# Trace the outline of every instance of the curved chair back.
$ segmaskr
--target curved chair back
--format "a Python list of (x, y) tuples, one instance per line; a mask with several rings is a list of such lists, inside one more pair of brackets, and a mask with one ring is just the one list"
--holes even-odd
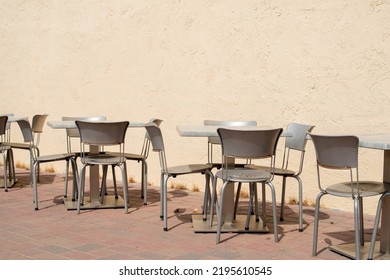
[(6, 132), (8, 120), (8, 116), (0, 116), (0, 136), (3, 137), (4, 137)]
[(82, 143), (89, 145), (119, 145), (124, 143), (125, 137), (126, 132), (129, 125), (129, 121), (115, 122), (89, 122), (76, 120), (75, 122), (78, 128), (80, 135), (80, 139)]
[(320, 166), (327, 168), (347, 169), (356, 168), (358, 167), (358, 155), (359, 141), (358, 137), (354, 136), (329, 136), (321, 135), (309, 134), (313, 141), (315, 147), (317, 162)]
[[(141, 155), (143, 155), (144, 159), (147, 159), (149, 152), (151, 141), (150, 137), (147, 131), (146, 130), (143, 144), (143, 146), (141, 151)], [(148, 123), (153, 123), (157, 126), (161, 126), (160, 125), (163, 121), (163, 120), (155, 118), (151, 118)]]
[(145, 125), (145, 129), (146, 129), (151, 141), (153, 150), (154, 151), (158, 152), (165, 151), (163, 139), (162, 135), (161, 130), (154, 122), (152, 122)]
[(35, 133), (42, 133), (45, 122), (48, 116), (47, 114), (43, 114), (41, 115), (34, 115), (32, 121), (32, 131)]
[[(67, 149), (68, 153), (72, 153), (72, 138), (80, 138), (80, 136), (78, 128), (68, 128), (66, 129), (67, 145)], [(104, 116), (81, 117), (69, 117), (63, 116), (62, 119), (64, 121), (74, 121), (78, 120), (83, 121), (106, 121), (106, 117)]]
[[(207, 126), (230, 126), (234, 127), (241, 126), (257, 126), (257, 122), (253, 120), (249, 121), (231, 121), (211, 120), (204, 120), (204, 125)], [(213, 163), (213, 145), (219, 145), (221, 144), (220, 139), (218, 136), (212, 137), (213, 136), (209, 137), (208, 138), (208, 161), (209, 163)]]
[(21, 130), (24, 141), (24, 142), (29, 143), (32, 145), (34, 140), (33, 134), (29, 121), (25, 120), (18, 120), (17, 122)]
[(315, 126), (311, 125), (302, 124), (294, 123), (289, 123), (287, 127), (287, 131), (292, 133), (292, 137), (286, 137), (285, 144), (286, 148), (292, 149), (300, 151), (304, 151), (307, 143), (307, 133), (311, 132)]
[(271, 157), (275, 155), (276, 147), (280, 136), (283, 130), (282, 128), (266, 130), (237, 130), (231, 129), (219, 128), (217, 131), (221, 141), (222, 147), (222, 153), (224, 157), (233, 157), (250, 159), (263, 158)]
[[(74, 121), (78, 120), (83, 121), (106, 121), (106, 117), (105, 116), (101, 116), (83, 117), (67, 117), (65, 116), (61, 118), (64, 121)], [(67, 137), (74, 137), (78, 138), (80, 137), (79, 130), (76, 128), (68, 128), (66, 129)]]

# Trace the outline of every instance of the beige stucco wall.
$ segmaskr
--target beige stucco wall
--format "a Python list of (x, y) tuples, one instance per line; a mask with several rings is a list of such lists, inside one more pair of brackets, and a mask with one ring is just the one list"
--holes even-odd
[[(206, 158), (206, 139), (180, 138), (175, 129), (175, 125), (188, 123), (199, 124), (205, 119), (257, 120), (259, 124), (284, 127), (290, 122), (314, 123), (316, 132), (335, 133), (389, 132), (390, 128), (390, 7), (389, 1), (372, 0), (352, 1), (339, 0), (321, 1), (239, 1), (233, 0), (173, 1), (96, 1), (57, 0), (53, 1), (27, 0), (0, 0), (0, 87), (1, 99), (0, 112), (32, 117), (35, 113), (49, 113), (49, 120), (58, 120), (62, 116), (105, 115), (109, 118), (145, 121), (152, 117), (165, 119), (162, 125), (170, 165), (188, 162), (204, 162)], [(382, 165), (382, 151), (361, 150), (361, 178), (381, 179)], [(313, 200), (318, 192), (312, 143), (309, 143), (303, 177), (305, 199)], [(41, 144), (42, 153), (54, 153), (65, 149), (65, 132), (46, 127)], [(127, 150), (140, 151), (144, 130), (131, 128), (127, 137)], [(149, 159), (150, 181), (157, 184), (159, 179), (158, 157), (154, 154)], [(352, 211), (352, 204), (343, 200), (325, 198), (323, 205)], [(195, 183), (201, 186), (202, 180), (197, 176), (177, 179), (190, 187)], [(139, 181), (140, 166), (130, 162), (129, 173)], [(297, 196), (295, 181), (289, 181), (288, 196)], [(27, 153), (17, 152), (17, 160), (27, 162)], [(16, 141), (20, 137), (17, 126), (13, 126), (13, 136)], [(275, 183), (279, 197), (281, 183), (276, 179)], [(63, 171), (63, 164), (55, 164), (57, 172)], [(367, 206), (373, 214), (375, 206), (371, 201)]]

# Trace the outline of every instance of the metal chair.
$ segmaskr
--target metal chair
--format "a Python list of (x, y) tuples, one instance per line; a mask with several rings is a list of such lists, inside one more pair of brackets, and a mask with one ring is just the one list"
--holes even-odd
[(8, 116), (0, 116), (0, 153), (2, 154), (3, 160), (3, 174), (4, 186), (5, 192), (8, 192), (8, 186), (9, 178), (7, 177), (7, 173), (10, 165), (9, 154), (9, 150), (10, 152), (11, 148), (7, 143), (6, 141), (7, 137), (7, 126)]
[[(32, 121), (31, 125), (32, 135), (34, 139), (33, 141), (33, 145), (31, 148), (30, 143), (19, 143), (11, 142), (7, 144), (12, 148), (10, 149), (18, 149), (23, 150), (30, 151), (30, 149), (34, 149), (35, 151), (35, 155), (39, 157), (40, 153), (39, 147), (41, 134), (42, 134), (44, 125), (46, 120), (48, 116), (47, 114), (36, 114), (38, 115), (34, 115)], [(34, 161), (30, 154), (30, 183), (34, 182), (33, 181), (33, 173), (32, 173)], [(39, 180), (40, 170), (41, 169), (37, 168), (37, 172), (38, 182)], [(13, 151), (12, 154), (12, 161), (14, 161), (13, 158)]]
[[(74, 154), (68, 153), (48, 155), (42, 156), (38, 155), (37, 144), (35, 143), (36, 139), (33, 132), (29, 122), (26, 120), (18, 120), (17, 122), (20, 128), (25, 142), (29, 144), (30, 157), (32, 160), (32, 166), (31, 173), (32, 173), (34, 205), (35, 210), (38, 210), (38, 197), (37, 180), (37, 176), (39, 164), (63, 160), (66, 161), (66, 170), (68, 170), (69, 162), (71, 162), (73, 170), (73, 185), (77, 184), (77, 180), (75, 176), (76, 164), (74, 160)], [(65, 185), (69, 184), (68, 183), (68, 174), (66, 171), (65, 176)]]
[[(215, 175), (213, 186), (212, 205), (210, 215), (210, 226), (213, 222), (214, 203), (216, 205), (218, 222), (217, 229), (216, 244), (220, 242), (221, 229), (222, 225), (224, 194), (227, 187), (231, 187), (231, 183), (249, 183), (251, 191), (245, 229), (248, 231), (251, 213), (252, 205), (253, 202), (256, 209), (256, 221), (259, 221), (257, 193), (257, 183), (261, 183), (264, 189), (265, 184), (269, 186), (272, 194), (272, 204), (274, 231), (274, 236), (275, 242), (278, 242), (278, 235), (276, 213), (276, 207), (275, 190), (272, 183), (273, 177), (272, 173), (265, 170), (258, 170), (244, 167), (240, 168), (229, 166), (229, 158), (250, 160), (257, 159), (269, 159), (271, 172), (275, 165), (275, 154), (278, 141), (283, 129), (255, 130), (246, 131), (244, 130), (218, 128), (218, 132), (222, 146), (222, 154), (223, 164), (221, 169)], [(223, 181), (220, 203), (218, 208), (216, 191), (218, 178)], [(265, 213), (263, 210), (263, 219), (264, 227), (266, 222)], [(263, 208), (265, 208), (265, 201), (263, 201)]]
[[(128, 188), (127, 179), (126, 162), (124, 155), (125, 136), (129, 123), (128, 121), (116, 122), (90, 122), (75, 120), (76, 124), (78, 128), (80, 136), (80, 146), (82, 167), (80, 171), (79, 181), (77, 213), (80, 213), (80, 209), (84, 199), (85, 171), (87, 166), (99, 165), (103, 167), (103, 170), (109, 166), (121, 168), (124, 201), (125, 213), (128, 213)], [(113, 155), (109, 153), (101, 153), (93, 154), (88, 152), (86, 147), (91, 145), (100, 147), (104, 149), (105, 146), (117, 146), (119, 155)], [(101, 193), (100, 202), (103, 203), (105, 190), (105, 184), (103, 184), (103, 189)], [(104, 177), (101, 181), (105, 181)]]
[[(72, 145), (76, 140), (78, 148), (80, 145), (80, 136), (78, 128), (66, 128), (67, 150), (67, 152), (74, 155), (76, 163), (77, 163), (77, 159), (80, 158), (81, 154), (80, 150), (76, 149), (73, 148)], [(106, 117), (104, 116), (81, 117), (73, 117), (63, 116), (62, 119), (64, 121), (74, 121), (78, 120), (83, 121), (106, 121)], [(77, 190), (73, 188), (72, 193), (72, 201), (75, 201), (75, 197)], [(68, 190), (67, 189), (67, 185), (65, 185), (64, 193), (64, 197), (67, 197)], [(76, 170), (77, 181), (79, 180), (78, 175), (78, 171)], [(69, 172), (68, 168), (65, 172)]]
[[(146, 161), (148, 157), (150, 148), (150, 139), (148, 133), (145, 133), (145, 135), (142, 148), (140, 154), (128, 153), (124, 153), (124, 156), (126, 160), (141, 162), (141, 198), (144, 199), (144, 205), (147, 205), (147, 179), (148, 175), (147, 168), (147, 161)], [(159, 127), (163, 120), (155, 118), (153, 118), (149, 120), (149, 123), (153, 123), (157, 125)], [(115, 185), (115, 181), (114, 179), (114, 183)], [(114, 176), (115, 178), (115, 173)]]
[[(360, 259), (360, 245), (364, 245), (363, 201), (363, 197), (375, 196), (386, 192), (386, 189), (382, 182), (364, 181), (359, 180), (358, 158), (359, 140), (357, 136), (330, 136), (309, 134), (313, 142), (315, 148), (317, 163), (317, 168), (318, 184), (320, 191), (316, 199), (312, 254), (314, 257), (317, 253), (318, 230), (320, 201), (322, 197), (327, 194), (339, 197), (349, 198), (353, 200), (354, 213), (355, 249), (356, 259)], [(335, 174), (340, 178), (345, 171), (349, 180), (344, 182), (339, 182), (339, 179), (333, 179)], [(321, 173), (327, 173), (326, 180), (336, 182), (325, 187), (322, 184), (322, 180), (326, 176)]]
[[(281, 167), (276, 167), (273, 172), (273, 175), (282, 177), (282, 191), (281, 202), (280, 221), (284, 220), (285, 193), (286, 191), (286, 178), (295, 178), (298, 183), (299, 214), (299, 231), (302, 232), (303, 230), (303, 221), (302, 204), (303, 200), (302, 189), (302, 182), (300, 176), (302, 172), (307, 141), (307, 133), (309, 133), (313, 130), (314, 126), (310, 125), (294, 123), (290, 123), (287, 127), (287, 132), (292, 133), (292, 136), (286, 137), (285, 142), (284, 152), (283, 159)], [(300, 155), (293, 158), (299, 158), (299, 163), (294, 166), (298, 166), (297, 170), (290, 169), (292, 165), (291, 163), (292, 161), (290, 157), (293, 153)], [(271, 172), (270, 168), (265, 166), (250, 165), (249, 167), (257, 169), (264, 169)], [(240, 188), (240, 184), (237, 191), (236, 203), (235, 206), (235, 211), (236, 211), (239, 198)]]
[[(251, 126), (257, 126), (257, 122), (253, 120), (247, 121), (235, 121), (213, 120), (204, 120), (203, 124), (206, 126), (230, 127)], [(221, 142), (219, 136), (208, 136), (208, 162), (214, 168), (220, 169), (222, 166), (222, 161), (215, 161), (214, 156), (214, 147), (218, 146), (219, 147), (221, 146)], [(208, 210), (211, 206), (211, 190), (205, 188), (204, 202), (202, 212), (207, 214)], [(239, 162), (235, 163), (235, 167), (243, 167), (250, 162)]]
[(167, 184), (170, 177), (176, 178), (178, 176), (189, 174), (199, 173), (205, 175), (206, 183), (206, 188), (209, 188), (208, 184), (213, 176), (212, 171), (211, 173), (212, 165), (210, 164), (191, 164), (169, 167), (168, 168), (162, 133), (160, 128), (154, 123), (149, 123), (145, 125), (146, 129), (151, 141), (153, 150), (154, 151), (159, 153), (159, 157), (161, 169), (160, 196), (161, 203), (160, 212), (160, 218), (164, 221), (163, 230), (166, 231), (168, 230), (167, 216)]

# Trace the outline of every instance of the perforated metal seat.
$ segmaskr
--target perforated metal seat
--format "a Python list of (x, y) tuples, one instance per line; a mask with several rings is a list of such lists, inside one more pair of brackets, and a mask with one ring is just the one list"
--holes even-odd
[[(359, 181), (358, 157), (359, 139), (355, 136), (330, 136), (310, 134), (312, 140), (315, 148), (317, 161), (317, 166), (318, 184), (320, 191), (316, 199), (312, 254), (314, 257), (317, 253), (319, 214), (320, 203), (322, 196), (327, 194), (339, 197), (349, 198), (353, 200), (354, 213), (355, 249), (356, 259), (360, 259), (360, 245), (364, 244), (363, 202), (363, 198), (382, 194), (388, 191), (388, 187), (381, 182), (369, 181)], [(340, 178), (342, 171), (346, 171), (350, 180), (345, 182), (338, 182), (333, 179), (333, 173), (337, 171), (337, 178)], [(322, 180), (325, 176), (321, 174), (327, 170), (327, 181), (334, 181), (325, 187), (322, 184)]]
[[(299, 217), (299, 231), (303, 232), (303, 206), (302, 208), (303, 196), (302, 181), (300, 177), (301, 173), (302, 173), (306, 146), (307, 142), (307, 133), (309, 133), (313, 130), (314, 126), (310, 125), (294, 123), (290, 123), (287, 127), (287, 131), (293, 135), (286, 137), (285, 142), (283, 158), (281, 167), (275, 167), (273, 171), (271, 171), (269, 166), (264, 166), (250, 165), (249, 168), (262, 169), (272, 172), (276, 176), (280, 176), (283, 178), (282, 185), (281, 206), (280, 217), (280, 221), (284, 221), (285, 192), (286, 194), (286, 179), (290, 177), (296, 179), (298, 183)], [(294, 158), (299, 158), (299, 163), (294, 166), (292, 162)], [(235, 209), (237, 208), (237, 203), (239, 198), (237, 195)], [(293, 151), (297, 156), (292, 159)], [(240, 192), (240, 184), (237, 193), (238, 195)], [(291, 166), (295, 167), (296, 169), (291, 169)]]
[[(215, 174), (215, 178), (213, 184), (212, 205), (210, 213), (210, 226), (213, 223), (214, 205), (216, 205), (218, 222), (217, 229), (216, 243), (220, 243), (220, 238), (221, 232), (225, 190), (232, 182), (249, 183), (250, 189), (250, 197), (245, 229), (248, 230), (253, 203), (256, 209), (256, 221), (259, 221), (257, 191), (257, 183), (261, 183), (264, 189), (265, 184), (270, 187), (272, 198), (272, 206), (274, 230), (274, 240), (278, 243), (278, 235), (276, 213), (276, 207), (275, 190), (272, 181), (273, 177), (272, 173), (265, 170), (260, 170), (248, 168), (238, 168), (234, 166), (229, 166), (230, 159), (243, 159), (247, 160), (260, 159), (269, 159), (271, 171), (275, 165), (275, 154), (278, 141), (283, 129), (255, 130), (249, 130), (251, 131), (218, 128), (218, 133), (221, 141), (222, 149), (222, 168)], [(217, 178), (223, 181), (220, 198), (220, 204), (218, 207), (217, 198)], [(263, 211), (263, 225), (265, 226), (266, 222), (265, 211)], [(265, 201), (263, 201), (263, 210), (265, 207)]]
[(211, 172), (212, 164), (188, 164), (177, 166), (168, 167), (167, 163), (163, 138), (160, 128), (154, 123), (147, 123), (145, 127), (150, 138), (152, 145), (154, 151), (159, 153), (160, 164), (161, 168), (160, 197), (161, 204), (160, 211), (160, 218), (163, 219), (164, 223), (163, 227), (164, 231), (168, 231), (167, 214), (167, 184), (170, 177), (176, 178), (175, 177), (187, 174), (192, 174), (199, 173), (205, 175), (206, 183), (206, 188), (210, 188), (208, 187), (209, 181), (213, 178), (213, 174)]
[[(125, 213), (128, 213), (128, 189), (126, 165), (126, 161), (124, 157), (125, 136), (129, 123), (128, 121), (116, 122), (90, 122), (75, 120), (76, 124), (78, 128), (80, 137), (80, 146), (82, 167), (80, 171), (79, 182), (78, 196), (77, 213), (80, 213), (81, 206), (83, 203), (84, 197), (85, 175), (86, 167), (89, 166), (98, 165), (103, 166), (103, 170), (109, 166), (121, 168)], [(98, 150), (105, 150), (105, 147), (110, 146), (111, 148), (115, 146), (118, 148), (118, 156), (107, 153), (102, 153), (92, 154), (87, 151), (87, 146), (97, 146), (101, 148)], [(103, 201), (106, 184), (102, 184), (103, 189), (101, 192), (101, 204)], [(101, 181), (105, 181), (104, 177)]]
[[(74, 154), (68, 153), (54, 154), (52, 155), (38, 156), (36, 145), (34, 142), (35, 138), (34, 138), (32, 129), (29, 122), (26, 120), (18, 120), (17, 122), (21, 130), (24, 140), (24, 142), (29, 144), (30, 148), (30, 157), (32, 160), (32, 168), (31, 173), (32, 173), (34, 205), (35, 210), (38, 210), (38, 199), (37, 176), (37, 171), (39, 164), (44, 163), (58, 161), (62, 161), (62, 160), (66, 161), (66, 170), (68, 170), (69, 162), (71, 162), (73, 171), (73, 180), (74, 188), (76, 188), (77, 180), (75, 176), (77, 168), (74, 159)], [(66, 171), (65, 176), (65, 185), (69, 184), (68, 183), (68, 174)]]
[[(221, 143), (219, 136), (208, 136), (208, 163), (211, 164), (213, 169), (215, 168), (219, 169), (222, 167), (222, 163), (221, 159), (215, 160), (215, 147), (220, 147)], [(206, 126), (230, 127), (256, 126), (257, 122), (253, 120), (247, 121), (238, 121), (240, 120), (235, 121), (215, 120), (204, 120), (203, 124)], [(211, 204), (211, 190), (205, 188), (204, 203), (202, 212), (207, 214), (209, 208)], [(245, 161), (243, 162), (235, 162), (235, 167), (243, 167), (250, 162)]]

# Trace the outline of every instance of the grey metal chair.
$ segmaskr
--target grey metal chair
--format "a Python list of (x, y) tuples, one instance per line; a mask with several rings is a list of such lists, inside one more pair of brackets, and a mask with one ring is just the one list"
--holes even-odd
[(5, 192), (8, 192), (8, 186), (9, 178), (7, 177), (7, 173), (10, 165), (9, 154), (10, 149), (11, 151), (11, 147), (7, 144), (6, 139), (7, 141), (7, 126), (8, 116), (0, 116), (0, 153), (2, 154), (3, 160), (3, 174), (4, 186)]
[[(81, 154), (80, 150), (78, 149), (80, 146), (80, 136), (78, 128), (66, 128), (67, 150), (67, 152), (74, 155), (76, 163), (77, 163), (77, 159), (80, 158)], [(106, 121), (106, 117), (104, 116), (79, 117), (73, 117), (63, 116), (62, 119), (64, 121), (74, 121), (78, 120), (83, 121)], [(77, 190), (73, 188), (72, 193), (72, 201), (75, 201), (76, 194)], [(65, 186), (64, 193), (64, 197), (67, 197), (68, 190), (67, 189), (67, 183)], [(77, 148), (76, 150), (73, 146), (74, 142), (77, 142)], [(78, 171), (76, 170), (77, 182), (78, 180)], [(70, 170), (66, 170), (67, 173)]]
[[(44, 125), (48, 116), (47, 114), (36, 114), (38, 115), (34, 115), (32, 121), (31, 125), (32, 135), (34, 139), (33, 142), (33, 147), (30, 146), (30, 143), (21, 143), (11, 142), (7, 144), (12, 148), (10, 149), (18, 149), (23, 150), (30, 151), (31, 148), (35, 150), (35, 154), (38, 158), (40, 154), (40, 152), (39, 148), (41, 133), (42, 135)], [(33, 173), (32, 173), (34, 161), (32, 157), (31, 156), (32, 154), (30, 153), (30, 182), (32, 185), (33, 179)], [(37, 168), (37, 176), (39, 182), (40, 168)], [(12, 161), (14, 161), (13, 156), (13, 151), (12, 154)]]
[[(55, 154), (42, 156), (38, 154), (36, 147), (35, 138), (31, 127), (29, 121), (25, 120), (18, 120), (17, 122), (20, 128), (25, 142), (29, 144), (30, 157), (32, 160), (32, 168), (31, 173), (32, 173), (34, 205), (35, 210), (38, 210), (38, 199), (37, 176), (39, 164), (57, 161), (66, 161), (66, 170), (68, 170), (69, 162), (71, 162), (73, 170), (73, 184), (77, 184), (77, 180), (75, 176), (76, 164), (74, 160), (74, 154), (69, 153)], [(65, 185), (69, 184), (68, 183), (68, 173), (65, 173)]]
[[(214, 203), (216, 205), (218, 222), (217, 229), (216, 243), (218, 244), (220, 241), (222, 223), (224, 195), (226, 188), (232, 183), (249, 183), (251, 190), (251, 197), (250, 197), (245, 229), (248, 230), (253, 202), (256, 209), (256, 221), (259, 221), (257, 191), (257, 183), (261, 183), (264, 189), (265, 184), (269, 186), (272, 194), (272, 206), (274, 230), (274, 236), (275, 242), (278, 242), (278, 234), (276, 214), (276, 207), (275, 190), (272, 183), (273, 177), (272, 173), (265, 170), (260, 170), (242, 167), (243, 168), (229, 167), (229, 158), (250, 160), (257, 159), (268, 159), (271, 170), (273, 170), (275, 163), (275, 154), (278, 141), (283, 129), (281, 128), (265, 130), (253, 130), (247, 131), (243, 130), (219, 128), (218, 131), (222, 146), (222, 154), (223, 164), (221, 169), (215, 175), (213, 186), (212, 205), (210, 213), (210, 226), (213, 222)], [(223, 181), (221, 192), (221, 197), (219, 207), (217, 201), (217, 196), (216, 191), (218, 178)], [(263, 210), (263, 222), (265, 227), (266, 221), (265, 212)], [(263, 201), (263, 209), (265, 205), (265, 201)]]
[[(280, 176), (283, 178), (282, 185), (281, 206), (280, 217), (280, 221), (284, 221), (285, 192), (286, 194), (286, 182), (287, 178), (295, 178), (298, 183), (299, 214), (299, 231), (303, 232), (303, 211), (302, 206), (303, 198), (302, 181), (300, 177), (301, 173), (302, 173), (306, 146), (307, 142), (307, 133), (309, 133), (313, 130), (314, 126), (310, 125), (294, 123), (290, 123), (287, 127), (287, 132), (292, 133), (292, 136), (286, 137), (284, 149), (283, 159), (281, 167), (275, 167), (273, 174), (276, 176)], [(264, 169), (271, 172), (270, 168), (265, 166), (250, 165), (249, 167), (257, 169)], [(297, 158), (299, 158), (299, 163), (295, 164), (296, 170), (291, 169), (292, 161)], [(236, 200), (235, 211), (236, 211), (239, 198), (237, 194)], [(237, 193), (238, 195), (240, 192), (240, 184)], [(291, 158), (290, 155), (294, 155), (295, 157)]]
[[(80, 171), (79, 181), (77, 213), (80, 213), (81, 206), (84, 202), (85, 171), (87, 166), (99, 165), (103, 167), (103, 169), (109, 166), (121, 168), (125, 213), (128, 213), (128, 189), (126, 165), (126, 161), (124, 157), (125, 136), (129, 123), (128, 121), (116, 122), (89, 122), (76, 120), (75, 122), (78, 128), (80, 136), (80, 146), (82, 167)], [(119, 155), (113, 155), (109, 153), (102, 153), (92, 154), (87, 151), (87, 146), (96, 146), (101, 147), (104, 151), (104, 147), (108, 146), (112, 147), (117, 146)], [(103, 184), (103, 189), (101, 192), (101, 203), (103, 203), (105, 190), (105, 184)], [(105, 181), (104, 177), (101, 181)]]
[[(223, 166), (222, 165), (221, 159), (217, 160), (214, 157), (215, 147), (221, 147), (221, 142), (219, 136), (208, 136), (208, 163), (212, 164), (212, 167), (219, 169)], [(214, 120), (204, 120), (203, 124), (206, 126), (230, 127), (251, 126), (257, 126), (257, 122), (253, 120), (245, 121), (236, 121)], [(211, 190), (205, 188), (204, 202), (202, 212), (207, 214), (209, 208), (211, 204)], [(236, 162), (235, 165), (237, 167), (243, 167), (250, 162), (244, 161), (246, 162)]]
[(211, 170), (213, 165), (209, 164), (190, 164), (168, 167), (162, 133), (160, 128), (154, 123), (147, 123), (145, 127), (150, 138), (152, 145), (153, 151), (158, 152), (161, 169), (160, 196), (161, 205), (160, 210), (160, 218), (164, 221), (163, 230), (166, 231), (168, 230), (167, 214), (167, 184), (170, 177), (176, 178), (178, 176), (189, 174), (199, 173), (205, 175), (206, 183), (206, 188), (209, 188), (208, 184), (213, 177)]
[[(124, 156), (126, 160), (141, 162), (141, 198), (144, 199), (144, 205), (147, 205), (147, 176), (148, 178), (147, 159), (149, 154), (150, 146), (150, 139), (148, 133), (145, 133), (145, 135), (142, 148), (140, 154), (130, 153), (124, 153)], [(153, 118), (149, 120), (149, 123), (153, 123), (157, 125), (159, 127), (163, 120), (155, 118)], [(114, 183), (115, 185), (115, 181), (114, 179)]]
[[(320, 201), (322, 197), (327, 194), (339, 197), (353, 199), (354, 213), (355, 249), (356, 259), (360, 259), (360, 245), (364, 245), (363, 201), (363, 197), (377, 196), (387, 191), (382, 182), (366, 181), (359, 181), (358, 159), (359, 139), (355, 136), (330, 136), (309, 134), (313, 142), (315, 148), (317, 163), (317, 168), (318, 184), (320, 191), (316, 198), (312, 253), (314, 257), (317, 253), (318, 230)], [(334, 179), (334, 173), (338, 174), (337, 178), (342, 178), (340, 173), (347, 173), (346, 177), (350, 179), (344, 182)], [(330, 184), (324, 187), (321, 180), (326, 177), (326, 181), (333, 181), (335, 184)], [(326, 173), (326, 176), (321, 173)]]

